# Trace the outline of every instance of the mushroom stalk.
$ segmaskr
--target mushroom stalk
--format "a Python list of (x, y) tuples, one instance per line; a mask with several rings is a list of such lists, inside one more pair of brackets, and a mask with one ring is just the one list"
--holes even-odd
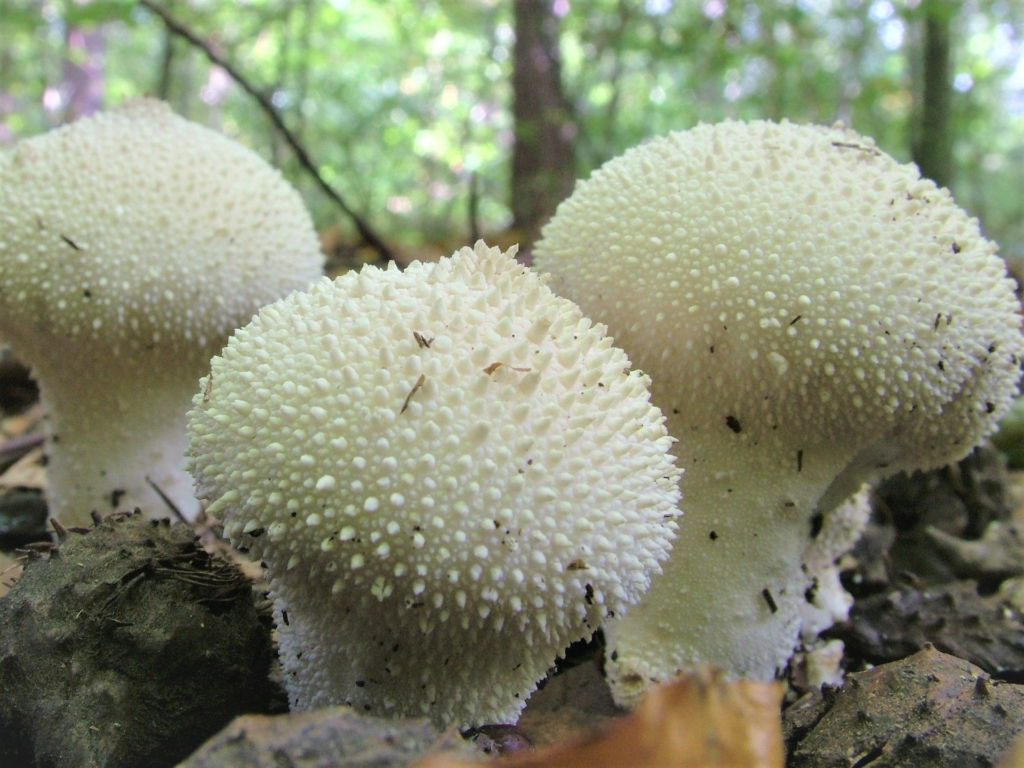
[[(195, 392), (198, 378), (184, 377), (177, 371), (169, 371), (151, 354), (129, 357), (108, 352), (84, 358), (65, 359), (55, 356), (35, 356), (33, 374), (39, 382), (49, 448), (47, 468), (47, 497), (51, 514), (64, 521), (78, 523), (93, 510), (105, 513), (118, 509), (142, 508), (152, 517), (183, 515), (187, 520), (195, 517), (200, 508), (193, 491), (191, 476), (184, 470), (187, 412), (182, 406)], [(90, 395), (87, 399), (78, 394), (87, 386)]]
[(32, 370), (48, 414), (48, 498), (51, 513), (72, 526), (90, 522), (90, 512), (139, 507), (150, 517), (168, 517), (172, 506), (188, 519), (199, 511), (184, 464), (186, 413), (200, 377), (233, 330), (249, 321), (258, 308), (314, 281), (321, 273), (323, 258), (311, 221), (297, 192), (257, 154), (224, 136), (176, 116), (160, 101), (141, 99), (21, 142), (0, 159), (0, 335)]
[(1015, 392), (1024, 350), (1018, 304), (1005, 264), (947, 192), (879, 150), (872, 140), (838, 125), (831, 127), (728, 121), (653, 140), (606, 164), (562, 203), (534, 250), (536, 267), (553, 274), (552, 287), (608, 327), (617, 342), (652, 379), (652, 400), (665, 414), (680, 468), (683, 518), (669, 565), (636, 612), (610, 633), (608, 670), (619, 702), (630, 703), (648, 686), (696, 663), (714, 663), (737, 675), (768, 679), (786, 664), (800, 638), (809, 639), (843, 613), (849, 600), (838, 583), (833, 560), (851, 545), (863, 518), (856, 505), (841, 504), (862, 483), (897, 471), (932, 468), (959, 459), (995, 428)]
[[(818, 506), (834, 478), (842, 472), (844, 462), (829, 444), (803, 450), (799, 458), (794, 450), (787, 462), (746, 444), (722, 423), (721, 428), (730, 434), (714, 436), (712, 425), (698, 438), (670, 419), (670, 433), (690, 435), (684, 444), (677, 444), (680, 465), (688, 468), (680, 485), (685, 498), (673, 555), (641, 603), (622, 620), (606, 627), (607, 644), (617, 652), (606, 667), (620, 703), (637, 704), (653, 677), (658, 680), (707, 663), (741, 677), (770, 681), (784, 668), (798, 643), (816, 576), (805, 567), (807, 550), (823, 527), (822, 520), (830, 510)], [(694, 456), (716, 457), (694, 470)]]

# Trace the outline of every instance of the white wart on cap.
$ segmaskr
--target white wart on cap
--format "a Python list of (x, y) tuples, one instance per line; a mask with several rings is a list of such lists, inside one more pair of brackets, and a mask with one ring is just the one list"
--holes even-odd
[(259, 156), (224, 136), (175, 116), (164, 103), (143, 99), (22, 142), (0, 158), (0, 335), (32, 369), (48, 412), (48, 498), (52, 513), (68, 524), (88, 523), (90, 511), (141, 506), (149, 516), (168, 516), (168, 507), (151, 486), (156, 484), (187, 517), (199, 511), (184, 464), (186, 413), (197, 382), (232, 330), (249, 321), (257, 308), (317, 279), (324, 262), (311, 221), (297, 192)]
[(631, 371), (625, 354), (571, 302), (554, 296), (538, 277), (507, 255), (479, 243), (433, 265), (415, 263), (403, 272), (367, 267), (265, 307), (216, 359), (191, 412), (189, 466), (212, 513), (222, 515), (228, 537), (268, 564), (287, 688), (293, 708), (302, 710), (343, 702), (381, 716), (428, 716), (439, 725), (514, 722), (528, 695), (562, 651), (638, 600), (671, 547), (679, 480), (660, 412), (648, 402), (648, 377)]
[(827, 515), (865, 479), (902, 470), (934, 467), (960, 458), (994, 428), (1016, 389), (1023, 346), (1013, 287), (995, 247), (945, 191), (880, 151), (871, 140), (844, 129), (727, 121), (654, 140), (606, 164), (562, 204), (534, 250), (537, 268), (553, 274), (552, 289), (580, 304), (584, 312), (605, 324), (633, 361), (653, 377), (652, 400), (665, 411), (681, 468), (686, 512), (670, 563), (643, 603), (611, 633), (609, 669), (620, 701), (633, 702), (651, 682), (700, 663), (714, 663), (737, 675), (770, 679), (793, 653), (812, 580), (801, 564), (807, 540)]

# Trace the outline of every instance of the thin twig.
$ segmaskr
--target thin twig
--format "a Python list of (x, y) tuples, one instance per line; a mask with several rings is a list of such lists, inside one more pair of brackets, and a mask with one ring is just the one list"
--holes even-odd
[(469, 241), (471, 245), (476, 243), (480, 239), (479, 216), (479, 177), (475, 170), (470, 173), (469, 184), (468, 206), (467, 211), (468, 217)]
[(50, 517), (49, 521), (54, 530), (55, 535), (58, 541), (61, 542), (65, 541), (69, 535), (69, 529), (62, 524), (56, 517)]
[(33, 433), (9, 439), (0, 446), (0, 461), (4, 461), (10, 456), (17, 454), (23, 455), (44, 442), (44, 435), (40, 433)]
[(153, 0), (139, 0), (139, 4), (159, 16), (169, 31), (182, 38), (201, 51), (210, 62), (224, 70), (238, 85), (256, 101), (292, 150), (301, 166), (312, 176), (323, 193), (335, 203), (343, 213), (350, 218), (364, 241), (377, 251), (382, 260), (394, 262), (394, 254), (366, 221), (347, 205), (340, 195), (321, 175), (302, 144), (284, 122), (283, 118), (267, 96), (250, 83), (236, 68), (213, 50), (210, 45), (173, 17), (163, 8)]
[(178, 519), (182, 523), (189, 525), (189, 521), (187, 519), (175, 503), (170, 498), (149, 476), (145, 476), (146, 482)]

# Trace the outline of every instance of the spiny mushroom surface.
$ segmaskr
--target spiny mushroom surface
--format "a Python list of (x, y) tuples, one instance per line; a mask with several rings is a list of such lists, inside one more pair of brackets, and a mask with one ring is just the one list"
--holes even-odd
[(199, 377), (235, 328), (248, 322), (259, 307), (315, 280), (321, 273), (323, 260), (312, 224), (296, 191), (254, 152), (215, 132), (175, 116), (164, 103), (143, 99), (24, 141), (0, 157), (0, 335), (31, 368), (48, 412), (48, 497), (52, 513), (70, 524), (89, 522), (90, 511), (139, 506), (152, 517), (166, 516), (170, 510), (149, 484), (152, 480), (187, 517), (199, 511), (184, 464), (186, 414)]
[(639, 599), (671, 547), (679, 488), (662, 415), (648, 400), (648, 377), (630, 369), (626, 355), (570, 301), (554, 296), (539, 278), (507, 255), (480, 243), (434, 265), (415, 263), (403, 272), (367, 267), (265, 307), (216, 359), (191, 412), (189, 466), (211, 513), (222, 515), (227, 536), (267, 564), (275, 600), (284, 676), (293, 708), (304, 710), (342, 702), (382, 716), (428, 715), (437, 725), (513, 722), (530, 692), (563, 650)]
[(681, 468), (686, 511), (667, 571), (627, 620), (609, 631), (610, 672), (620, 701), (632, 702), (650, 683), (700, 663), (714, 663), (737, 675), (769, 679), (789, 660), (801, 628), (801, 607), (814, 583), (801, 565), (806, 544), (826, 516), (865, 479), (902, 470), (940, 466), (965, 455), (1010, 407), (1023, 351), (1017, 299), (995, 247), (945, 191), (880, 151), (871, 140), (846, 129), (759, 122), (707, 125), (653, 140), (606, 164), (562, 204), (534, 250), (537, 268), (553, 274), (552, 288), (608, 327), (636, 365), (652, 376), (652, 401), (666, 413)]

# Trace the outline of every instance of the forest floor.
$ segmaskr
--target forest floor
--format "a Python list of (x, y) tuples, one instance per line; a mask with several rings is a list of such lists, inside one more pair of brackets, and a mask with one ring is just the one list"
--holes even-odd
[[(209, 523), (199, 530), (202, 548), (177, 526), (157, 526), (120, 516), (85, 534), (59, 534), (56, 547), (46, 526), (45, 478), (39, 405), (25, 369), (0, 356), (0, 595), (7, 593), (29, 561), (48, 562), (49, 576), (25, 576), (22, 593), (36, 588), (41, 594), (0, 597), (0, 768), (40, 765), (155, 766), (176, 764), (207, 738), (211, 740), (182, 766), (291, 765), (411, 765), (428, 753), (448, 750), (430, 766), (457, 766), (490, 755), (519, 766), (632, 765), (755, 768), (781, 766), (770, 750), (784, 750), (786, 768), (921, 766), (1024, 766), (1007, 754), (1024, 721), (1024, 472), (1008, 472), (996, 452), (986, 448), (941, 471), (890, 479), (875, 488), (873, 519), (859, 545), (841, 561), (844, 584), (856, 599), (848, 621), (829, 630), (823, 640), (842, 641), (846, 684), (818, 691), (806, 688), (804, 670), (795, 665), (783, 687), (728, 683), (706, 672), (658, 694), (631, 717), (615, 707), (602, 675), (600, 639), (573, 647), (531, 699), (518, 725), (478, 728), (469, 745), (456, 733), (438, 734), (423, 721), (391, 722), (359, 717), (343, 707), (281, 719), (287, 705), (274, 678), (272, 635), (258, 567), (246, 563), (241, 582), (227, 563), (237, 561)], [(170, 626), (150, 627), (152, 621), (188, 624), (199, 610), (240, 622), (224, 638), (224, 658), (178, 686), (175, 660), (159, 659), (162, 670), (134, 669), (114, 686), (108, 670), (90, 671), (103, 651), (69, 633), (93, 632), (103, 641), (121, 627), (167, 634)], [(61, 560), (74, 559), (76, 591), (106, 590), (103, 604), (132, 597), (140, 573), (172, 573), (150, 597), (160, 619), (121, 619), (82, 623), (80, 609), (66, 631), (25, 620), (25, 606), (57, 616)], [(94, 687), (81, 703), (95, 717), (100, 689), (112, 715), (94, 725), (54, 718), (52, 700), (73, 701), (88, 677)], [(173, 728), (153, 715), (146, 694), (178, 718)], [(3, 676), (16, 656), (22, 663), (16, 685)], [(79, 757), (42, 760), (39, 744), (51, 744), (51, 752)], [(152, 548), (164, 547), (159, 564), (175, 563), (172, 570), (152, 567)], [(187, 615), (175, 615), (165, 606), (195, 600)], [(243, 712), (257, 712), (221, 731), (221, 726)], [(46, 650), (53, 635), (61, 635), (53, 653)], [(182, 664), (193, 666), (190, 645)], [(203, 646), (210, 659), (223, 651)], [(218, 697), (214, 688), (238, 694)]]

